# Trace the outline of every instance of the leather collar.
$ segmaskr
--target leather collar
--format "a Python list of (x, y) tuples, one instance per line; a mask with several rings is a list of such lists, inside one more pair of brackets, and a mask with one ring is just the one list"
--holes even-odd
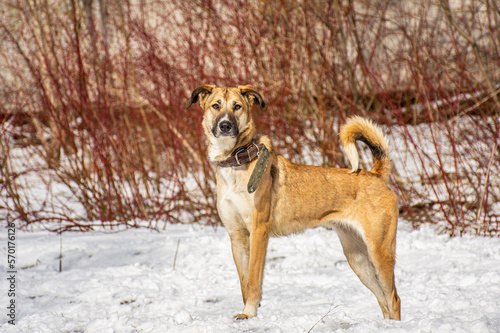
[(256, 140), (252, 139), (247, 145), (240, 147), (234, 151), (230, 157), (223, 161), (218, 162), (218, 166), (223, 167), (235, 167), (243, 165), (249, 163), (258, 157), (260, 153), (265, 146), (263, 143), (257, 144)]

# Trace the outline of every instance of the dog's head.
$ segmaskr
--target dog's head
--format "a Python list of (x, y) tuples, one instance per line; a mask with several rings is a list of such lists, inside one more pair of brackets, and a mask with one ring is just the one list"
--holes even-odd
[(239, 86), (235, 88), (217, 87), (213, 85), (203, 85), (193, 91), (191, 97), (185, 102), (185, 109), (189, 108), (192, 104), (199, 101), (200, 105), (204, 111), (204, 116), (202, 126), (208, 139), (210, 144), (209, 151), (209, 157), (213, 160), (219, 160), (227, 156), (237, 147), (245, 141), (250, 141), (254, 134), (254, 127), (251, 112), (252, 105), (255, 103), (263, 109), (265, 108), (265, 103), (261, 95), (251, 86)]

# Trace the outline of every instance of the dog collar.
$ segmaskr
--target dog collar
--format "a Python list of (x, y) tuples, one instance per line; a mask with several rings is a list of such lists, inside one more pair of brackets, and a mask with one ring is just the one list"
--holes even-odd
[(230, 157), (223, 161), (218, 162), (218, 166), (223, 167), (235, 167), (247, 164), (257, 158), (265, 147), (264, 143), (257, 144), (254, 138), (252, 141), (246, 145), (241, 147), (234, 151)]

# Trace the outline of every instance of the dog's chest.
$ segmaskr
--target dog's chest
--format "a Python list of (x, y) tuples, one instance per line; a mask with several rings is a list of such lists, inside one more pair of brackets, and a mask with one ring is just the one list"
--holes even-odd
[(254, 201), (254, 195), (247, 192), (247, 185), (249, 178), (248, 171), (235, 168), (219, 168), (217, 175), (217, 203), (219, 215), (224, 225), (227, 229), (236, 228), (241, 228), (242, 224), (249, 228), (252, 222)]

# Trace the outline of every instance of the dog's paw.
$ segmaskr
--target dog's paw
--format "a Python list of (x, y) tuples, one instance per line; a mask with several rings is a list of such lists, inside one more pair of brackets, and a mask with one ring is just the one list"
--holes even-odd
[(241, 313), (236, 315), (232, 318), (236, 320), (242, 320), (251, 318), (249, 316), (243, 313)]

